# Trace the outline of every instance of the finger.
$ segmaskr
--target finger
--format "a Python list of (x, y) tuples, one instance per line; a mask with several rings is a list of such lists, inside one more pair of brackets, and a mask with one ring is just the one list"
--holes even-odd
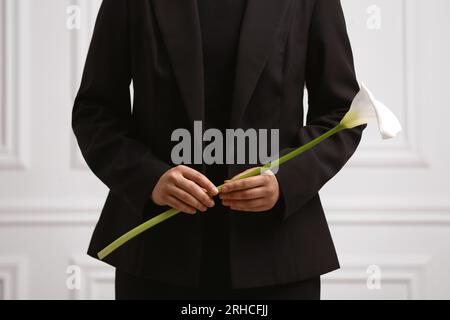
[(269, 195), (269, 192), (267, 188), (263, 187), (257, 187), (255, 188), (247, 189), (221, 194), (220, 197), (223, 200), (247, 200), (261, 198)]
[(185, 167), (182, 172), (182, 175), (186, 178), (197, 183), (200, 187), (202, 187), (207, 190), (208, 193), (212, 196), (214, 196), (218, 194), (218, 190), (214, 184), (207, 178), (204, 175), (197, 171), (189, 167)]
[(175, 183), (175, 185), (179, 188), (180, 188), (194, 197), (199, 201), (205, 206), (208, 207), (212, 207), (214, 206), (214, 202), (208, 194), (199, 186), (194, 182), (183, 177), (180, 177)]
[(267, 180), (267, 176), (263, 176), (259, 175), (260, 176), (251, 177), (243, 179), (230, 181), (224, 184), (221, 190), (222, 193), (227, 193), (235, 191), (253, 188), (261, 186), (265, 184)]
[(167, 200), (167, 204), (171, 207), (186, 213), (193, 214), (197, 213), (196, 212), (196, 209), (184, 203), (176, 198), (172, 196), (169, 196)]
[(179, 200), (186, 204), (199, 210), (203, 212), (207, 211), (207, 207), (204, 205), (198, 200), (187, 192), (175, 186), (168, 192)]
[(267, 199), (265, 198), (258, 198), (260, 199), (246, 200), (229, 200), (223, 201), (223, 205), (226, 206), (230, 206), (228, 207), (233, 208), (246, 209), (244, 210), (260, 207), (267, 206)]

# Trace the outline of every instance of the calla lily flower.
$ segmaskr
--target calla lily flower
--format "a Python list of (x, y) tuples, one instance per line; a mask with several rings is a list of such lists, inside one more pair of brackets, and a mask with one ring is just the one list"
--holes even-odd
[[(383, 139), (394, 138), (402, 129), (400, 123), (394, 114), (381, 102), (375, 99), (373, 95), (362, 82), (361, 89), (355, 97), (348, 111), (341, 121), (333, 128), (302, 146), (279, 158), (260, 167), (255, 168), (246, 173), (235, 178), (236, 179), (242, 179), (263, 174), (271, 174), (270, 169), (277, 167), (306, 151), (310, 149), (322, 141), (343, 130), (350, 129), (360, 125), (367, 124), (374, 121), (378, 121), (378, 128)], [(98, 257), (102, 260), (114, 251), (130, 240), (147, 230), (160, 223), (180, 213), (179, 210), (172, 208), (150, 219), (126, 233), (114, 241), (98, 253)], [(223, 185), (217, 187), (220, 191)]]
[(365, 85), (361, 82), (361, 88), (359, 92), (355, 97), (348, 112), (340, 122), (345, 128), (350, 129), (363, 124), (366, 124), (373, 121), (377, 121), (380, 133), (383, 139), (388, 139), (396, 137), (398, 133), (402, 130), (401, 124), (395, 115), (381, 102), (377, 100)]

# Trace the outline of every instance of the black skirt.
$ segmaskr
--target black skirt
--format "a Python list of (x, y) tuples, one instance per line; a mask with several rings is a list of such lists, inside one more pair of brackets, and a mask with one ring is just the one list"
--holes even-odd
[(208, 288), (194, 288), (171, 285), (148, 279), (137, 277), (133, 275), (116, 270), (116, 282), (115, 291), (117, 300), (320, 300), (320, 277), (316, 277), (308, 280), (292, 283), (280, 285), (245, 289), (220, 289), (216, 288), (212, 290)]

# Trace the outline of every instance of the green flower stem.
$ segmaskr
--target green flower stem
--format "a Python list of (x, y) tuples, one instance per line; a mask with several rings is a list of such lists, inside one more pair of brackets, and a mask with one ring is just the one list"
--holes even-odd
[[(114, 241), (102, 250), (97, 253), (98, 257), (102, 260), (110, 254), (130, 240), (156, 225), (180, 213), (180, 211), (172, 208), (152, 218), (126, 233)], [(235, 179), (243, 179), (259, 175), (272, 168), (279, 166), (313, 147), (324, 140), (346, 128), (339, 124), (325, 133), (302, 146), (275, 160), (264, 165), (265, 166), (258, 167), (240, 176)], [(220, 192), (224, 184), (217, 187)]]
[(102, 250), (97, 253), (98, 257), (102, 260), (110, 254), (130, 240), (134, 238), (152, 227), (174, 216), (180, 212), (179, 210), (172, 208), (152, 218), (131, 230), (126, 233), (114, 241)]

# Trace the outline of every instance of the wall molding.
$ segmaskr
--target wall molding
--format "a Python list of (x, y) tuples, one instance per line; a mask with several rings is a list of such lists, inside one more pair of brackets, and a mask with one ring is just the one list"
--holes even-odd
[[(377, 225), (381, 224), (405, 226), (414, 225), (450, 225), (450, 200), (444, 199), (433, 199), (387, 198), (383, 199), (377, 198), (339, 199), (330, 198), (323, 202), (325, 212), (330, 225)], [(61, 226), (94, 226), (97, 222), (100, 213), (104, 203), (104, 199), (96, 198), (30, 198), (24, 199), (16, 198), (14, 199), (0, 199), (0, 226), (30, 226)]]
[(365, 287), (367, 282), (368, 277), (367, 270), (369, 266), (374, 265), (378, 266), (381, 271), (381, 291), (384, 284), (403, 284), (407, 286), (407, 300), (427, 299), (426, 282), (426, 270), (432, 259), (431, 255), (380, 255), (374, 256), (354, 255), (352, 256), (344, 256), (340, 258), (341, 269), (321, 277), (323, 286), (325, 291), (328, 284), (338, 283), (342, 285), (358, 283)]
[(349, 197), (339, 198), (330, 197), (322, 200), (322, 202), (327, 219), (330, 225), (397, 225), (401, 226), (420, 225), (450, 225), (450, 201), (443, 196), (442, 198), (421, 198), (399, 197), (363, 197), (353, 198)]
[(28, 77), (26, 73), (29, 72), (28, 46), (30, 41), (28, 31), (28, 16), (29, 12), (25, 1), (17, 0), (2, 0), (0, 4), (1, 9), (0, 14), (3, 15), (0, 20), (2, 24), (0, 27), (2, 45), (0, 47), (0, 65), (1, 63), (0, 83), (1, 87), (0, 92), (0, 170), (12, 170), (16, 169), (21, 170), (26, 169), (28, 165), (29, 135), (29, 119), (25, 107), (28, 107), (29, 91)]
[(26, 259), (22, 257), (13, 256), (0, 256), (0, 299), (9, 300), (18, 300), (27, 299), (27, 275), (28, 263)]
[(93, 198), (28, 198), (26, 199), (6, 199), (0, 200), (0, 226), (27, 226), (31, 225), (36, 226), (94, 226), (98, 219), (105, 199)]

